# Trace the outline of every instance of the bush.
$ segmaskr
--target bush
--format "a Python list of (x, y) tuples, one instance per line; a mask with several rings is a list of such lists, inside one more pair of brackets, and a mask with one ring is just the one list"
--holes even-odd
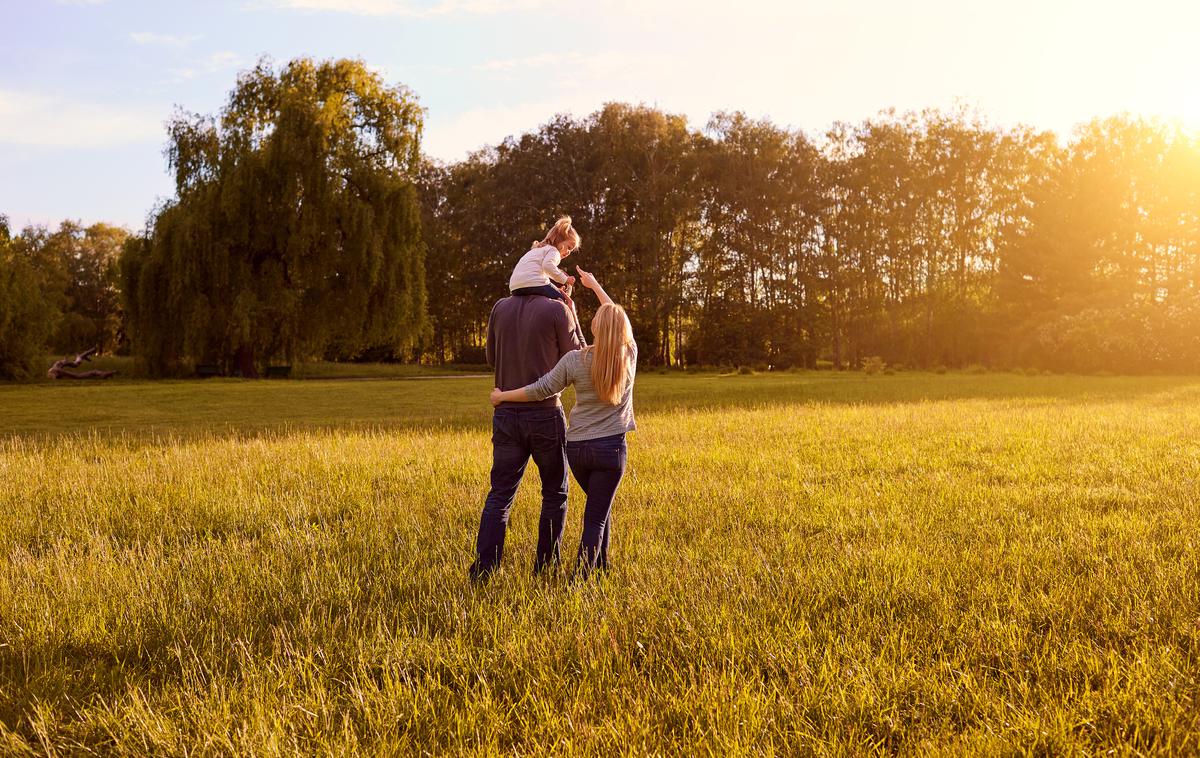
[(767, 364), (762, 363), (758, 363), (753, 365), (753, 371), (759, 373), (765, 373), (770, 371), (771, 367)]
[(977, 363), (975, 364), (971, 364), (965, 368), (965, 373), (978, 375), (987, 373), (988, 371), (987, 367)]
[(1036, 333), (1036, 340), (1042, 358), (1039, 362), (1056, 370), (1094, 373), (1100, 370), (1140, 373), (1166, 368), (1183, 371), (1194, 370), (1200, 366), (1200, 362), (1188, 347), (1189, 341), (1176, 330), (1180, 326), (1200, 326), (1200, 319), (1188, 317), (1190, 302), (1181, 298), (1175, 306), (1165, 308), (1154, 305), (1134, 304), (1116, 308), (1089, 308), (1073, 314), (1063, 315), (1039, 328)]
[(819, 359), (815, 361), (815, 370), (834, 370), (834, 364), (832, 361)]
[(863, 360), (862, 369), (867, 375), (874, 375), (881, 372), (886, 368), (886, 364), (880, 356), (872, 356)]
[(738, 367), (737, 372), (740, 375), (753, 375), (756, 373), (752, 367), (743, 365)]
[(938, 374), (946, 374), (947, 370), (946, 366), (942, 365), (943, 364), (938, 364), (933, 367), (933, 371)]

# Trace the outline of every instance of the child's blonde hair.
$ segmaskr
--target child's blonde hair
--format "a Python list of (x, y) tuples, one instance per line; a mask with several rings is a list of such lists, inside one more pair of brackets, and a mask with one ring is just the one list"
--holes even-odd
[(635, 343), (630, 322), (625, 311), (619, 304), (607, 303), (600, 306), (591, 322), (591, 329), (594, 339), (593, 344), (586, 349), (592, 356), (590, 374), (595, 391), (600, 400), (614, 405), (619, 402), (629, 379), (629, 349)]
[(574, 251), (580, 247), (582, 238), (572, 225), (572, 220), (570, 216), (561, 216), (550, 229), (541, 242), (534, 242), (533, 247), (548, 245), (559, 247), (562, 242), (570, 242), (569, 250)]

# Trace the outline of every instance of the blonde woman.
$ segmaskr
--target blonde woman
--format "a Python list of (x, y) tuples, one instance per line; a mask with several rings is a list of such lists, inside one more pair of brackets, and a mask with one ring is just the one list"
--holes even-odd
[(550, 372), (523, 388), (506, 391), (493, 389), (490, 400), (494, 406), (507, 402), (535, 402), (562, 392), (568, 384), (575, 384), (576, 402), (570, 413), (566, 442), (566, 453), (571, 472), (586, 495), (583, 532), (575, 572), (585, 578), (594, 570), (608, 568), (607, 552), (611, 533), (611, 510), (616, 491), (624, 473), (627, 458), (626, 433), (635, 429), (632, 395), (636, 369), (637, 349), (629, 320), (623, 308), (615, 304), (591, 274), (577, 267), (581, 283), (596, 294), (601, 304), (591, 322), (593, 345), (566, 354)]

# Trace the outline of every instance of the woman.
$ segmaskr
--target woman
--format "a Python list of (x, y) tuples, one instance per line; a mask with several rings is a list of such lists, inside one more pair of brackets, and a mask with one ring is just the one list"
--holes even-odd
[(570, 413), (566, 442), (566, 453), (572, 473), (586, 495), (583, 531), (575, 571), (585, 579), (595, 569), (606, 569), (611, 529), (611, 507), (626, 465), (627, 451), (625, 434), (635, 429), (632, 397), (636, 366), (637, 350), (629, 320), (623, 308), (615, 304), (591, 274), (577, 267), (581, 283), (596, 294), (601, 304), (591, 322), (593, 344), (565, 355), (551, 371), (535, 382), (519, 389), (507, 391), (493, 389), (490, 400), (494, 406), (504, 402), (534, 402), (561, 392), (569, 384), (575, 384), (576, 401)]

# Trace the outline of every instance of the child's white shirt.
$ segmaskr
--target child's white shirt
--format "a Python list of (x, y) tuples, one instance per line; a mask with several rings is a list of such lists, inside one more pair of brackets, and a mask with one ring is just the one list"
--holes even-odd
[(509, 283), (510, 291), (526, 287), (546, 286), (552, 280), (561, 284), (566, 283), (569, 276), (558, 268), (561, 258), (559, 250), (551, 245), (543, 245), (532, 249), (524, 254), (514, 268)]

